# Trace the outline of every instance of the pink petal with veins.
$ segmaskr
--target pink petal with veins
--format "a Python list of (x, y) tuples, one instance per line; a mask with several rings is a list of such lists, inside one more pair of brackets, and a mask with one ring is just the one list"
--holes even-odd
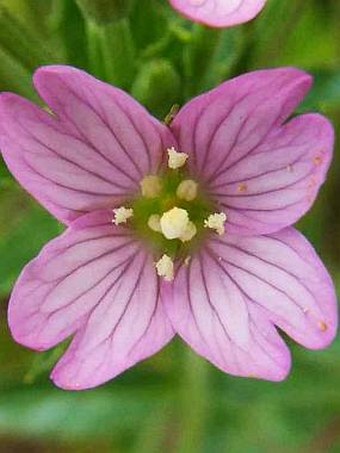
[(49, 114), (28, 101), (14, 94), (4, 93), (0, 95), (0, 145), (4, 159), (12, 173), (25, 188), (59, 219), (67, 224), (82, 214), (96, 209), (109, 208), (122, 202), (131, 194), (138, 192), (141, 179), (147, 174), (155, 172), (158, 168), (167, 145), (175, 143), (168, 129), (151, 116), (144, 108), (128, 95), (120, 90), (100, 81), (80, 70), (65, 66), (48, 66), (39, 69), (35, 75), (34, 81), (38, 91), (56, 115)]
[(336, 335), (337, 317), (336, 298), (333, 284), (327, 272), (311, 246), (298, 232), (290, 227), (273, 235), (246, 237), (227, 236), (211, 240), (188, 265), (180, 268), (173, 285), (164, 284), (163, 295), (168, 314), (176, 331), (200, 354), (224, 371), (239, 376), (256, 377), (275, 381), (285, 379), (290, 367), (290, 356), (287, 348), (274, 327), (279, 327), (299, 343), (311, 349), (317, 349), (327, 347)]
[(170, 0), (170, 4), (177, 10), (190, 20), (204, 24), (213, 27), (229, 27), (247, 22), (252, 19), (261, 11), (267, 0)]
[(192, 175), (204, 183), (207, 194), (228, 217), (226, 228), (227, 233), (247, 235), (271, 233), (294, 223), (310, 208), (325, 178), (331, 159), (334, 140), (333, 128), (326, 118), (317, 114), (308, 114), (286, 121), (294, 109), (301, 101), (310, 87), (312, 79), (305, 73), (291, 67), (253, 72), (236, 78), (223, 84), (217, 88), (194, 99), (182, 108), (171, 127), (178, 138), (180, 148), (191, 155), (188, 161)]
[(53, 380), (63, 388), (83, 389), (98, 385), (112, 378), (137, 362), (155, 353), (173, 337), (173, 331), (163, 309), (159, 296), (159, 282), (150, 256), (132, 236), (127, 229), (114, 227), (111, 222), (111, 212), (97, 212), (83, 217), (77, 221), (61, 236), (48, 244), (36, 259), (26, 266), (14, 288), (9, 307), (9, 324), (13, 336), (19, 343), (34, 349), (43, 350), (51, 348), (76, 332), (70, 347), (53, 372)]

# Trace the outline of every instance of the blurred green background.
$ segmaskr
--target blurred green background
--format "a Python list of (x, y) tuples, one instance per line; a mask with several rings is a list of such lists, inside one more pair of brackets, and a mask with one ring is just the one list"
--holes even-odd
[[(324, 352), (310, 352), (290, 342), (294, 358), (293, 370), (286, 382), (278, 384), (235, 378), (225, 375), (194, 355), (178, 339), (157, 355), (100, 388), (80, 393), (65, 392), (54, 387), (48, 379), (49, 371), (61, 353), (61, 349), (41, 354), (29, 351), (15, 344), (6, 326), (6, 308), (12, 285), (23, 266), (38, 253), (42, 245), (61, 231), (62, 227), (33, 201), (13, 180), (1, 160), (0, 172), (0, 452), (210, 452), (252, 453), (273, 452), (340, 452), (340, 339)], [(319, 111), (330, 117), (339, 133), (340, 125), (340, 0), (270, 0), (261, 15), (249, 24), (223, 31), (205, 29), (180, 18), (164, 0), (131, 0), (129, 16), (113, 21), (109, 16), (96, 21), (82, 10), (76, 0), (0, 0), (0, 91), (12, 91), (39, 102), (31, 84), (31, 76), (35, 68), (43, 64), (64, 63), (80, 67), (131, 92), (157, 116), (163, 119), (170, 108), (234, 75), (257, 68), (290, 65), (301, 67), (315, 75), (315, 88), (298, 111)], [(340, 291), (340, 160), (336, 155), (328, 180), (312, 210), (298, 226), (313, 243), (331, 272)]]

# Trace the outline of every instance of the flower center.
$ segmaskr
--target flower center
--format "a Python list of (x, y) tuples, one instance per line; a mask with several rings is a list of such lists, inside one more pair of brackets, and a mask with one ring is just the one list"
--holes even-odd
[(140, 183), (140, 194), (133, 199), (126, 202), (124, 206), (114, 209), (113, 224), (127, 224), (144, 243), (148, 245), (155, 258), (155, 266), (157, 273), (167, 281), (174, 280), (174, 265), (177, 260), (188, 263), (192, 254), (200, 245), (210, 231), (220, 235), (224, 233), (225, 213), (217, 212), (213, 202), (207, 198), (199, 184), (187, 176), (186, 167), (188, 155), (173, 148), (167, 149), (168, 159), (167, 169), (156, 175), (146, 175)]

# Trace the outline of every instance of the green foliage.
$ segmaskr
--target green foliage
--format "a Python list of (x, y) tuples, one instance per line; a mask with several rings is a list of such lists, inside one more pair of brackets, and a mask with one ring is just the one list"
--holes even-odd
[[(6, 321), (6, 308), (12, 285), (26, 263), (38, 254), (43, 245), (62, 231), (62, 227), (18, 186), (1, 161), (0, 170), (0, 451), (75, 452), (190, 452), (267, 453), (340, 452), (340, 340), (325, 352), (308, 351), (293, 345), (294, 365), (292, 374), (286, 382), (277, 384), (236, 378), (224, 375), (176, 341), (155, 357), (127, 372), (102, 388), (80, 393), (64, 392), (54, 387), (48, 380), (49, 371), (67, 345), (63, 345), (52, 351), (38, 354), (17, 346), (11, 338)], [(37, 65), (59, 63), (78, 66), (109, 82), (128, 90), (161, 119), (175, 103), (179, 104), (226, 79), (248, 70), (283, 65), (296, 65), (315, 75), (315, 87), (298, 110), (325, 112), (340, 130), (340, 9), (338, 0), (271, 0), (258, 18), (249, 24), (226, 30), (215, 30), (192, 24), (175, 13), (165, 0), (132, 0), (129, 17), (112, 22), (107, 10), (93, 21), (93, 2), (81, 0), (0, 0), (0, 91), (10, 90), (36, 101), (38, 97), (32, 88), (31, 77)], [(340, 283), (340, 166), (336, 158), (330, 177), (315, 207), (298, 225), (314, 244), (333, 274), (339, 289)], [(113, 2), (103, 0), (102, 5), (114, 6)]]
[(130, 7), (130, 0), (75, 0), (87, 18), (96, 22), (99, 24), (105, 24), (109, 23), (114, 22), (128, 15)]
[(169, 61), (162, 59), (152, 60), (143, 66), (137, 75), (131, 89), (131, 94), (158, 117), (160, 118), (164, 118), (169, 110), (169, 105), (174, 105), (181, 99), (181, 80), (173, 65)]
[(0, 284), (0, 297), (6, 296), (10, 291), (11, 285), (25, 264), (35, 256), (46, 242), (60, 233), (60, 227), (54, 219), (39, 206), (31, 200), (9, 180), (6, 178), (0, 186), (1, 193), (0, 204), (0, 273), (1, 277)]

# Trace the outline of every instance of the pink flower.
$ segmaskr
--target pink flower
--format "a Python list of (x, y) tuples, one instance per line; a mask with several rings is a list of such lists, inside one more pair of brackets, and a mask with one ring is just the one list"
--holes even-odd
[(170, 4), (177, 10), (189, 19), (212, 27), (228, 27), (240, 24), (248, 21), (252, 19), (261, 11), (267, 0), (170, 0)]
[(311, 86), (311, 77), (294, 68), (263, 70), (240, 76), (193, 100), (183, 107), (169, 127), (160, 123), (127, 94), (71, 67), (51, 66), (39, 69), (33, 78), (37, 90), (54, 113), (50, 114), (18, 96), (8, 93), (0, 95), (0, 143), (4, 159), (13, 174), (27, 191), (68, 227), (65, 233), (49, 243), (33, 261), (26, 266), (14, 288), (9, 307), (9, 326), (17, 342), (36, 350), (47, 350), (73, 335), (72, 343), (53, 371), (52, 378), (58, 386), (68, 389), (83, 389), (99, 385), (161, 349), (177, 333), (198, 353), (228, 374), (279, 381), (286, 377), (290, 368), (290, 353), (277, 331), (277, 326), (308, 349), (326, 348), (335, 336), (337, 321), (335, 293), (330, 277), (312, 247), (303, 236), (290, 226), (310, 208), (325, 177), (331, 159), (333, 132), (329, 121), (319, 114), (307, 114), (287, 120)]

